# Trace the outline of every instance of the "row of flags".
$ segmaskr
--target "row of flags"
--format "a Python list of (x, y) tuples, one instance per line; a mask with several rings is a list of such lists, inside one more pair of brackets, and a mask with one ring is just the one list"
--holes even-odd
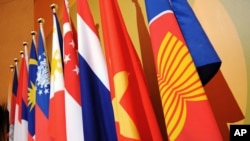
[[(204, 87), (214, 76), (220, 68), (221, 61), (216, 53), (186, 0), (145, 0), (148, 23), (160, 95), (167, 137), (163, 137), (160, 127), (161, 122), (157, 118), (152, 104), (147, 82), (144, 75), (144, 71), (125, 26), (117, 1), (111, 0), (99, 0), (105, 53), (104, 57), (98, 35), (87, 0), (77, 0), (77, 30), (73, 25), (69, 15), (68, 1), (65, 0), (62, 6), (63, 11), (62, 28), (56, 14), (57, 5), (51, 5), (52, 10), (53, 26), (51, 59), (49, 62), (43, 28), (43, 19), (39, 19), (38, 43), (32, 31), (32, 36), (29, 55), (23, 51), (19, 69), (16, 64), (13, 70), (12, 93), (9, 103), (10, 123), (9, 141), (16, 141), (93, 141), (121, 141), (125, 140), (160, 141), (166, 139), (173, 141), (184, 140), (201, 141), (216, 141), (223, 140), (205, 91)], [(25, 49), (28, 44), (24, 43)]]

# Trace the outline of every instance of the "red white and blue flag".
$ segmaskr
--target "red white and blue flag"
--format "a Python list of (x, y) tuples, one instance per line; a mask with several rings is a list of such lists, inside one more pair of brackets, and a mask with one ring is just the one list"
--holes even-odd
[(80, 71), (80, 75), (81, 97), (82, 101), (83, 115), (84, 137), (86, 141), (95, 141), (93, 140), (103, 141), (107, 140), (112, 141), (116, 141), (117, 139), (115, 129), (113, 109), (112, 109), (107, 70), (107, 68), (102, 50), (98, 36), (89, 7), (88, 6), (87, 0), (77, 0), (77, 17), (78, 39), (79, 65)]
[(18, 82), (17, 71), (17, 67), (14, 66), (13, 73), (12, 88), (12, 93), (10, 99), (9, 110), (10, 108), (9, 113), (9, 125), (10, 123), (9, 130), (9, 141), (13, 141), (14, 137), (14, 128), (15, 112), (16, 102), (17, 94)]
[(27, 95), (28, 79), (28, 75), (26, 61), (24, 57), (24, 54), (22, 54), (22, 58), (21, 62), (20, 73), (18, 81), (19, 86), (18, 87), (17, 91), (17, 95), (15, 111), (14, 131), (14, 141), (18, 140), (19, 141), (27, 141), (28, 137), (28, 131), (27, 112)]

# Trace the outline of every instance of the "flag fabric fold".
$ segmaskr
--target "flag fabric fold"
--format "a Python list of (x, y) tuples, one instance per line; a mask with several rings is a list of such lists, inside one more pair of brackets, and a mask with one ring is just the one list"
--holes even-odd
[(171, 3), (177, 20), (188, 48), (195, 64), (200, 78), (203, 85), (207, 84), (213, 77), (218, 71), (221, 65), (221, 61), (214, 48), (203, 29), (195, 15), (187, 0), (170, 0)]
[(113, 109), (112, 109), (110, 93), (108, 79), (107, 68), (105, 60), (97, 33), (92, 16), (89, 9), (88, 5), (87, 0), (77, 0), (77, 18), (78, 40), (79, 65), (80, 73), (81, 96), (83, 111), (83, 116), (84, 136), (85, 140), (92, 140), (107, 141), (105, 140), (113, 141), (117, 140), (115, 129)]
[(101, 19), (102, 25), (104, 44), (106, 56), (106, 60), (108, 65), (108, 69), (110, 86), (112, 101), (114, 112), (115, 117), (118, 140), (154, 140), (158, 141), (162, 140), (162, 139), (158, 125), (150, 100), (149, 94), (142, 69), (140, 61), (135, 51), (132, 43), (126, 30), (118, 5), (117, 1), (107, 0), (99, 0), (100, 4)]
[(21, 62), (20, 73), (18, 81), (19, 86), (17, 90), (17, 95), (15, 112), (14, 131), (14, 141), (16, 140), (23, 141), (27, 141), (28, 135), (28, 131), (27, 112), (27, 95), (28, 79), (28, 75), (26, 61), (24, 55), (23, 53)]
[(69, 15), (68, 2), (67, 0), (64, 1), (63, 10), (63, 35), (64, 57), (64, 70), (65, 92), (65, 107), (66, 123), (67, 141), (84, 141), (83, 130), (82, 108), (82, 106), (80, 91), (80, 85), (79, 68), (77, 52), (77, 47), (75, 43), (76, 42), (77, 42), (74, 38)]
[(54, 8), (53, 10), (53, 23), (52, 44), (52, 54), (51, 65), (50, 86), (50, 92), (49, 113), (49, 132), (53, 140), (64, 141), (68, 140), (67, 139), (66, 134), (66, 128), (65, 109), (65, 104), (64, 85), (63, 68), (61, 54), (58, 32), (60, 29), (56, 21), (57, 20), (57, 16)]
[(47, 53), (45, 49), (46, 48), (45, 44), (44, 33), (42, 25), (40, 25), (40, 28), (38, 38), (38, 62), (37, 69), (36, 88), (36, 97), (35, 116), (35, 125), (36, 141), (51, 141), (51, 139), (49, 133), (48, 121), (49, 115), (49, 109), (50, 89), (50, 73), (48, 61), (47, 57)]
[(222, 140), (221, 136), (212, 111), (203, 88), (202, 84), (188, 48), (182, 34), (169, 1), (155, 0), (145, 0), (150, 33), (156, 68), (159, 88), (161, 97), (164, 116), (169, 140), (186, 140), (199, 141)]
[(36, 88), (37, 64), (37, 57), (35, 43), (34, 39), (32, 39), (31, 47), (30, 50), (29, 63), (28, 88), (28, 109), (27, 113), (28, 117), (27, 116), (28, 120), (28, 141), (34, 141), (35, 139), (35, 114), (36, 96)]

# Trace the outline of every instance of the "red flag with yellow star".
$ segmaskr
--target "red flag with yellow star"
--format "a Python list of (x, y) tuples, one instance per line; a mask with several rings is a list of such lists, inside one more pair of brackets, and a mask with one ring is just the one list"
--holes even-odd
[(132, 43), (126, 30), (118, 5), (117, 1), (109, 0), (100, 0), (102, 26), (104, 37), (104, 42), (107, 60), (112, 102), (115, 118), (118, 140), (152, 140), (158, 141), (162, 140), (162, 139), (158, 125), (152, 106), (149, 96), (148, 88), (146, 84), (140, 61), (135, 51)]

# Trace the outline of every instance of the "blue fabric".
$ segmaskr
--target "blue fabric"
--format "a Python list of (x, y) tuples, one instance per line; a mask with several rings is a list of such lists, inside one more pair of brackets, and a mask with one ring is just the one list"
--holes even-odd
[(49, 108), (50, 90), (50, 77), (49, 66), (47, 60), (47, 58), (44, 46), (43, 39), (41, 32), (40, 30), (39, 34), (38, 45), (38, 60), (37, 73), (36, 88), (37, 86), (36, 97), (36, 103), (41, 109), (45, 116), (48, 118), (49, 114)]
[[(31, 61), (29, 61), (29, 72), (28, 89), (28, 94), (31, 95), (33, 90), (35, 89), (37, 68), (37, 57), (36, 50), (33, 39), (32, 41), (30, 51), (30, 60), (34, 60), (32, 62), (36, 61), (36, 63), (34, 64), (31, 63)], [(28, 101), (28, 130), (30, 134), (30, 135), (34, 136), (35, 132), (35, 107), (32, 107), (32, 102), (36, 102), (34, 101), (29, 101), (29, 98)]]
[(203, 29), (195, 15), (192, 9), (188, 3), (187, 0), (170, 0), (171, 3), (176, 17), (182, 32), (185, 40), (189, 49), (194, 62), (198, 70), (198, 72), (203, 84), (205, 84), (216, 74), (219, 69), (221, 64), (221, 60), (217, 54)]
[[(147, 13), (148, 22), (149, 22), (156, 16), (162, 12), (168, 10), (172, 10), (170, 6), (168, 1), (166, 0), (145, 0), (146, 7)], [(155, 8), (156, 7), (158, 8)]]
[(82, 107), (83, 113), (84, 135), (85, 140), (90, 141), (116, 141), (117, 139), (116, 134), (115, 123), (112, 105), (111, 102), (110, 92), (109, 91), (97, 76), (91, 69), (88, 64), (80, 54), (79, 55), (80, 77)]

